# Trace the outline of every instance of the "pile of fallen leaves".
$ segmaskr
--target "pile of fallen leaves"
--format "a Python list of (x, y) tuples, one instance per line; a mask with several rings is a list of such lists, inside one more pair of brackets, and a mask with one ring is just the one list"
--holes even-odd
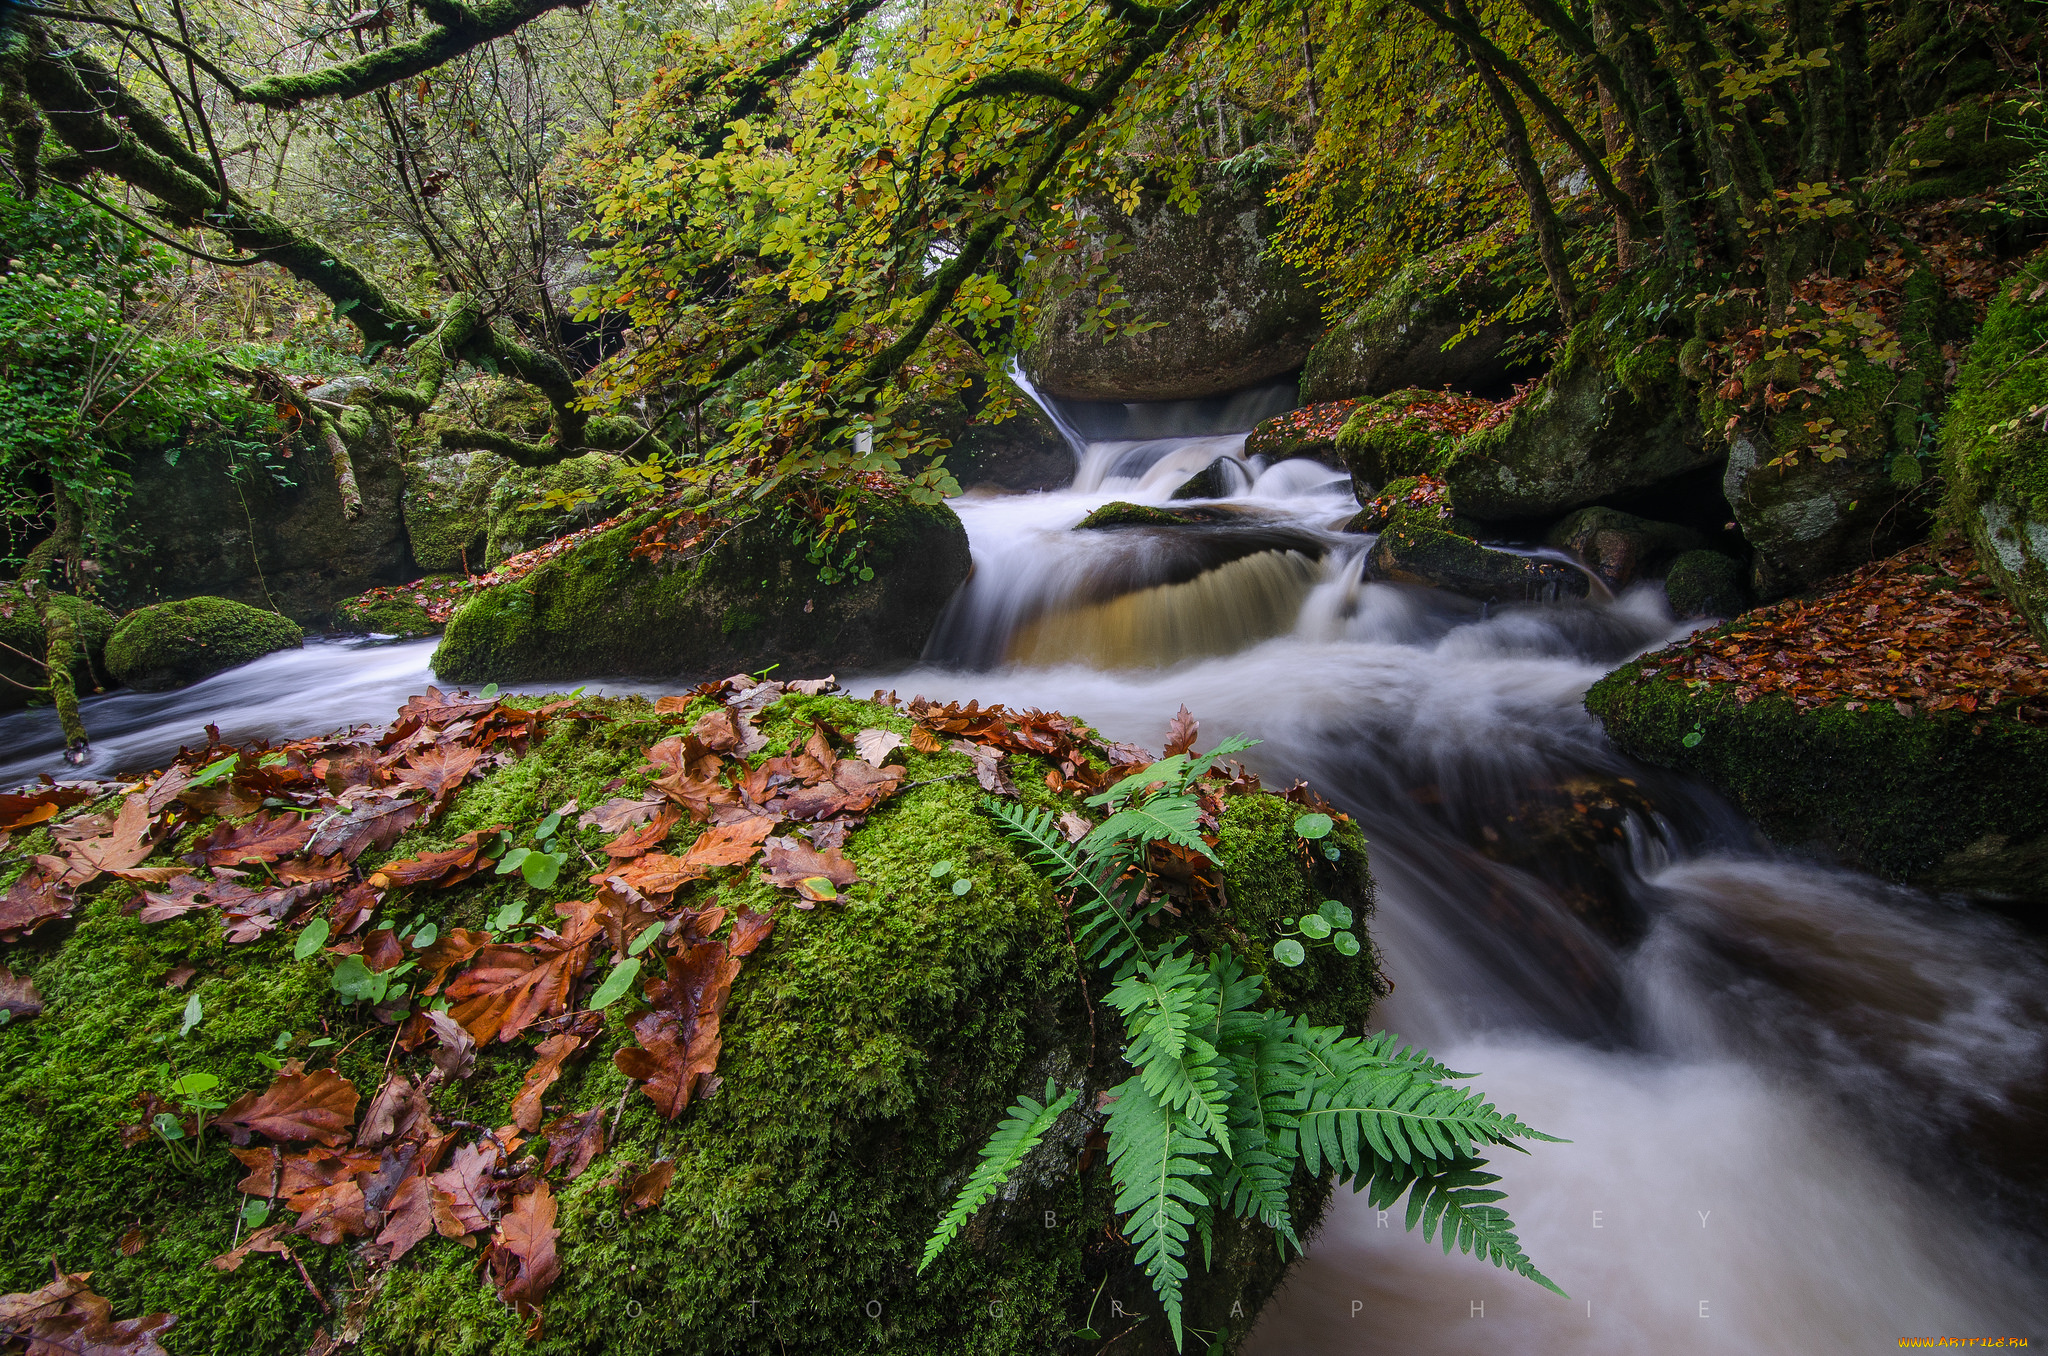
[(2033, 724), (2048, 723), (2048, 659), (2009, 603), (1991, 585), (1966, 547), (1922, 545), (1855, 571), (1837, 587), (1809, 601), (1791, 600), (1745, 614), (1734, 622), (1647, 657), (1639, 681), (1694, 682), (1729, 687), (1744, 704), (1769, 694), (1789, 697), (1802, 711), (1841, 701), (1853, 711), (1884, 701), (1904, 714), (2001, 712)]
[[(211, 726), (206, 743), (136, 784), (49, 784), (0, 797), (0, 835), (48, 826), (56, 851), (36, 856), (0, 902), (0, 940), (16, 941), (73, 915), (85, 887), (105, 877), (148, 885), (127, 906), (145, 925), (199, 913), (216, 918), (230, 945), (296, 927), (299, 950), (410, 983), (368, 1011), (392, 1030), (392, 1049), (427, 1058), (386, 1072), (370, 1096), (335, 1069), (284, 1062), (270, 1084), (206, 1113), (153, 1090), (138, 1094), (128, 1145), (225, 1135), (246, 1171), (238, 1189), (263, 1207), (212, 1266), (230, 1272), (265, 1254), (295, 1268), (324, 1314), (330, 1306), (308, 1274), (299, 1250), (350, 1244), (357, 1263), (375, 1269), (397, 1261), (430, 1236), (486, 1242), (479, 1256), (502, 1299), (540, 1332), (543, 1299), (559, 1275), (556, 1181), (574, 1181), (603, 1153), (627, 1102), (549, 1115), (546, 1093), (605, 1032), (595, 994), (625, 995), (646, 965), (643, 1008), (611, 1062), (668, 1121), (718, 1090), (723, 1014), (741, 968), (774, 931), (777, 916), (678, 897), (688, 884), (752, 867), (797, 910), (834, 902), (861, 877), (843, 845), (877, 806), (906, 790), (902, 734), (877, 728), (846, 731), (816, 719), (784, 748), (772, 748), (757, 721), (785, 693), (830, 693), (833, 679), (784, 684), (738, 676), (656, 701), (656, 713), (680, 716), (708, 698), (713, 709), (645, 751), (648, 790), (584, 808), (571, 801), (548, 817), (613, 835), (588, 862), (588, 897), (555, 903), (553, 926), (504, 930), (371, 927), (389, 891), (449, 888), (511, 864), (512, 840), (502, 824), (464, 834), (454, 847), (365, 868), (360, 860), (442, 813), (463, 784), (519, 756), (553, 719), (608, 720), (565, 699), (528, 709), (433, 689), (408, 701), (394, 722), (315, 739), (227, 746)], [(1016, 796), (1017, 757), (1030, 757), (1050, 790), (1084, 798), (1153, 763), (1153, 756), (1057, 713), (876, 695), (874, 701), (908, 717), (915, 750), (967, 754), (973, 779), (991, 794)], [(41, 1291), (0, 1297), (0, 1346), (151, 1353), (174, 1315), (116, 1322), (82, 1275), (59, 1275)], [(531, 1040), (533, 1057), (504, 1126), (475, 1125), (436, 1110), (437, 1093), (474, 1075), (480, 1049)], [(1170, 844), (1157, 844), (1146, 892), (1168, 904), (1221, 895), (1205, 858)], [(659, 1205), (677, 1168), (674, 1159), (616, 1165), (609, 1177), (629, 1214)], [(1210, 832), (1227, 796), (1261, 789), (1249, 772), (1214, 768), (1198, 787)], [(44, 1010), (33, 983), (0, 967), (0, 1000), (13, 1020)], [(1171, 725), (1168, 755), (1191, 751), (1199, 726), (1184, 707)], [(142, 865), (163, 844), (183, 839), (176, 864)], [(1298, 784), (1282, 795), (1318, 811), (1330, 808)], [(1070, 811), (1063, 828), (1077, 839), (1093, 825)], [(63, 814), (118, 794), (117, 809)]]
[(1398, 513), (1407, 510), (1427, 513), (1438, 519), (1450, 518), (1453, 513), (1447, 482), (1438, 477), (1422, 475), (1392, 484), (1405, 487), (1397, 490), (1390, 486), (1366, 502), (1354, 520), (1355, 530), (1378, 531)]
[(1276, 455), (1303, 443), (1334, 443), (1338, 433), (1361, 401), (1353, 398), (1304, 406), (1275, 416), (1261, 423), (1246, 440), (1246, 455)]
[(1396, 424), (1417, 425), (1431, 433), (1446, 436), (1460, 436), (1494, 427), (1524, 404), (1539, 384), (1533, 381), (1516, 386), (1511, 396), (1499, 402), (1446, 390), (1438, 392), (1415, 391), (1406, 393), (1409, 398), (1398, 403), (1387, 397), (1373, 403), (1364, 414), (1368, 427), (1383, 427)]

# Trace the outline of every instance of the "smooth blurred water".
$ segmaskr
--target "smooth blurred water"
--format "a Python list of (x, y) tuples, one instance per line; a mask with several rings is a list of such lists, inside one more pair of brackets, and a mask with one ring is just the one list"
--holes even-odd
[[(1365, 538), (1338, 531), (1357, 506), (1342, 475), (1315, 463), (1245, 461), (1241, 433), (1084, 441), (1070, 489), (959, 499), (976, 563), (919, 669), (842, 677), (853, 688), (1061, 709), (1087, 717), (1112, 736), (1156, 747), (1183, 702), (1201, 719), (1205, 744), (1240, 730), (1262, 740), (1247, 761), (1274, 782), (1303, 777), (1363, 823), (1381, 899), (1371, 930), (1396, 989), (1375, 1020), (1425, 1044), (1525, 1120), (1573, 1142), (1497, 1157), (1525, 1246), (1570, 1300), (1408, 1235), (1346, 1192), (1247, 1345), (1258, 1356), (1300, 1353), (1852, 1353), (1896, 1349), (1899, 1337), (2048, 1336), (2042, 1215), (2048, 1135), (2048, 968), (2040, 942), (1997, 918), (1770, 850), (1740, 817), (1701, 787), (1622, 760), (1581, 705), (1585, 688), (1621, 660), (1683, 634), (1654, 584), (1580, 601), (1496, 606), (1368, 577)], [(86, 703), (100, 773), (156, 766), (212, 719), (228, 738), (301, 734), (388, 716), (427, 681), (431, 645), (318, 642), (165, 695), (113, 694)], [(1207, 524), (1072, 531), (1089, 510), (1114, 498), (1155, 504), (1220, 455), (1241, 468)], [(0, 719), (0, 784), (59, 768), (53, 719), (35, 712)]]

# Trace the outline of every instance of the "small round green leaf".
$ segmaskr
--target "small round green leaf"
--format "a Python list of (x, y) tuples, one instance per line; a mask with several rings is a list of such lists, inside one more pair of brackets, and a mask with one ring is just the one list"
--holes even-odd
[(1272, 951), (1273, 958), (1281, 964), (1291, 967), (1297, 967), (1302, 964), (1306, 957), (1305, 949), (1299, 941), (1293, 938), (1285, 938), (1273, 944)]
[(953, 881), (952, 892), (955, 896), (964, 896), (972, 889), (972, 881), (966, 878), (960, 878)]
[(538, 889), (548, 889), (555, 885), (559, 877), (561, 867), (567, 860), (567, 853), (534, 852), (521, 862), (520, 872), (528, 885)]
[(183, 1139), (185, 1135), (178, 1118), (167, 1112), (160, 1112), (152, 1120), (153, 1127), (162, 1138), (172, 1141)]
[(1298, 929), (1303, 936), (1313, 940), (1321, 940), (1330, 936), (1333, 930), (1330, 922), (1318, 913), (1302, 915), (1297, 922)]
[(1332, 935), (1332, 948), (1339, 954), (1347, 957), (1357, 955), (1361, 949), (1361, 945), (1353, 933), (1340, 930)]
[(506, 851), (499, 860), (495, 874), (508, 874), (520, 869), (525, 860), (532, 854), (532, 849), (524, 847), (515, 847)]
[(1693, 748), (1700, 744), (1704, 737), (1702, 731), (1694, 730), (1685, 735), (1681, 740), (1681, 744), (1687, 748)]
[(271, 1208), (271, 1202), (261, 1197), (255, 1197), (246, 1202), (240, 1213), (245, 1226), (252, 1229), (260, 1227), (267, 1218)]
[(297, 938), (294, 948), (294, 959), (301, 961), (309, 959), (320, 951), (330, 936), (331, 929), (329, 920), (319, 916), (306, 925)]
[(942, 860), (931, 864), (930, 875), (934, 878), (941, 878), (950, 874), (954, 868), (950, 860)]
[(172, 1083), (169, 1090), (175, 1096), (185, 1099), (211, 1091), (219, 1085), (218, 1077), (209, 1073), (196, 1072), (183, 1075)]
[(411, 939), (411, 943), (415, 948), (422, 949), (432, 945), (438, 938), (438, 925), (432, 922), (427, 922), (421, 926)]
[(1350, 926), (1354, 920), (1353, 912), (1339, 901), (1326, 900), (1319, 904), (1318, 913), (1336, 927), (1342, 928)]
[(179, 1033), (180, 1037), (186, 1036), (202, 1021), (204, 1013), (199, 994), (193, 993), (184, 1008)]
[(1318, 812), (1300, 816), (1294, 823), (1294, 832), (1303, 839), (1315, 840), (1327, 837), (1334, 829), (1334, 822), (1330, 816)]
[(1326, 843), (1322, 849), (1322, 855), (1328, 860), (1334, 862), (1341, 858), (1341, 850), (1333, 844)]
[(630, 957), (616, 964), (606, 979), (589, 1001), (588, 1007), (592, 1010), (601, 1010), (627, 994), (640, 973), (642, 962), (636, 957)]

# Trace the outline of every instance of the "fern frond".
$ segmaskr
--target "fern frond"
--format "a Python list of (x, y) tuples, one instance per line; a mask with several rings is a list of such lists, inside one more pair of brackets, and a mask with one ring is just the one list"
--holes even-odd
[(1481, 1170), (1487, 1165), (1483, 1159), (1464, 1159), (1436, 1172), (1421, 1172), (1406, 1165), (1379, 1163), (1368, 1182), (1362, 1182), (1375, 1209), (1389, 1209), (1405, 1191), (1410, 1196), (1405, 1227), (1411, 1231), (1421, 1222), (1426, 1242), (1441, 1228), (1446, 1255), (1455, 1247), (1522, 1276), (1564, 1297), (1566, 1292), (1538, 1270), (1523, 1251), (1508, 1213), (1492, 1203), (1505, 1198), (1505, 1193), (1489, 1188), (1500, 1177)]
[(979, 1163), (929, 1239), (917, 1270), (923, 1272), (1038, 1144), (1062, 1114), (1076, 1102), (1077, 1090), (1070, 1090), (1054, 1099), (1054, 1085), (1048, 1080), (1044, 1103), (1022, 1095), (983, 1147)]
[(1116, 811), (1129, 799), (1148, 786), (1163, 782), (1176, 794), (1184, 788), (1191, 766), (1190, 755), (1180, 754), (1159, 760), (1134, 773), (1123, 778), (1104, 791), (1086, 799), (1085, 805)]
[(1164, 1106), (1187, 1117), (1192, 1127), (1230, 1154), (1228, 1116), (1236, 1081), (1215, 1046), (1197, 1032), (1212, 1027), (1217, 1007), (1217, 986), (1212, 970), (1188, 957), (1170, 953), (1140, 964), (1135, 972), (1114, 984), (1104, 1001), (1124, 1016), (1126, 1037), (1125, 1060), (1136, 1068), (1146, 1090)]
[(1195, 798), (1184, 795), (1159, 795), (1117, 811), (1090, 832), (1079, 845), (1085, 854), (1102, 855), (1115, 851), (1137, 857), (1150, 842), (1167, 841), (1215, 861), (1214, 852), (1202, 838), (1199, 825), (1200, 805)]
[(983, 804), (1005, 834), (1025, 848), (1027, 860), (1054, 882), (1056, 888), (1073, 891), (1077, 913), (1076, 942), (1082, 953), (1105, 968), (1116, 968), (1142, 948), (1136, 928), (1149, 917), (1137, 906), (1140, 882), (1122, 880), (1122, 864), (1092, 857), (1065, 839), (1051, 810), (1033, 810), (989, 796)]
[(1182, 1287), (1187, 1275), (1185, 1252), (1189, 1234), (1209, 1208), (1209, 1201), (1196, 1179), (1211, 1176), (1211, 1168), (1200, 1159), (1216, 1149), (1173, 1110), (1154, 1099), (1135, 1076), (1115, 1088), (1108, 1121), (1110, 1169), (1116, 1188), (1115, 1210), (1127, 1218), (1123, 1228), (1162, 1305), (1178, 1350), (1182, 1341)]

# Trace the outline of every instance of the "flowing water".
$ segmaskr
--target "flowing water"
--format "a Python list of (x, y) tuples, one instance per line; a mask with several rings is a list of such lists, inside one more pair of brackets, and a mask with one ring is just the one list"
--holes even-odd
[[(1200, 717), (1206, 743), (1240, 730), (1264, 740), (1247, 760), (1272, 781), (1301, 776), (1363, 822), (1381, 895), (1372, 931), (1396, 991), (1377, 1019), (1465, 1070), (1499, 1103), (1568, 1143), (1497, 1156), (1526, 1248), (1570, 1300), (1424, 1243), (1345, 1193), (1258, 1325), (1252, 1353), (1850, 1353), (1897, 1349), (1901, 1337), (2048, 1337), (2043, 1171), (2048, 1154), (2048, 960), (2041, 945), (1995, 917), (1771, 851), (1739, 816), (1699, 787), (1620, 759), (1580, 704), (1585, 687), (1624, 658), (1683, 633), (1653, 586), (1580, 602), (1495, 606), (1366, 577), (1363, 538), (1338, 531), (1356, 507), (1342, 474), (1311, 462), (1247, 462), (1241, 434), (1200, 433), (1243, 411), (1171, 412), (1163, 423), (1126, 408), (1065, 413), (1080, 446), (1073, 486), (1039, 495), (971, 494), (955, 502), (972, 540), (976, 570), (935, 633), (925, 667), (857, 684), (1083, 713), (1111, 736), (1156, 746), (1183, 701)], [(320, 643), (251, 664), (176, 694), (113, 694), (87, 703), (100, 774), (157, 764), (212, 719), (228, 737), (309, 732), (387, 716), (426, 681), (430, 644)], [(1227, 498), (1193, 503), (1204, 523), (1073, 532), (1088, 510), (1113, 498), (1157, 504), (1219, 456), (1229, 459)], [(62, 768), (48, 714), (0, 717), (0, 785)]]

